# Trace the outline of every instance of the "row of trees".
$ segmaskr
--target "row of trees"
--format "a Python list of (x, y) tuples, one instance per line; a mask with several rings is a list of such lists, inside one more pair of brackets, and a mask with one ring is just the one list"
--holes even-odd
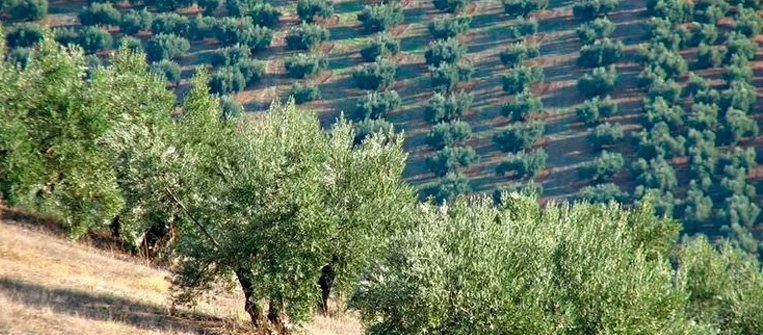
[[(754, 254), (761, 252), (760, 239), (752, 234), (757, 224), (760, 210), (756, 204), (756, 189), (747, 183), (747, 175), (757, 164), (753, 149), (746, 150), (739, 146), (744, 139), (758, 134), (758, 124), (747, 114), (756, 102), (749, 61), (755, 57), (757, 46), (744, 32), (750, 32), (745, 28), (734, 29), (719, 37), (719, 18), (735, 11), (735, 27), (749, 26), (752, 21), (744, 4), (738, 4), (732, 11), (726, 3), (715, 1), (701, 1), (678, 12), (665, 12), (653, 3), (649, 9), (654, 18), (651, 24), (650, 42), (640, 48), (639, 61), (646, 65), (639, 78), (640, 84), (648, 89), (648, 97), (645, 101), (643, 123), (645, 130), (637, 135), (638, 150), (644, 159), (635, 166), (642, 186), (637, 191), (637, 197), (648, 194), (656, 199), (661, 211), (669, 214), (682, 216), (687, 232), (709, 232), (730, 237), (733, 243)], [(677, 81), (688, 72), (688, 66), (678, 52), (682, 49), (694, 46), (698, 49), (696, 70), (724, 65), (723, 77), (726, 84), (716, 88), (706, 79), (691, 72), (684, 87)], [(678, 188), (676, 173), (668, 163), (671, 158), (687, 156), (690, 179), (684, 200), (675, 198), (672, 192)], [(688, 32), (673, 29), (678, 23), (695, 20)], [(686, 113), (682, 107), (687, 97), (691, 107)], [(673, 0), (672, 5), (678, 9), (679, 2)]]
[(515, 181), (500, 190), (513, 190), (540, 195), (543, 189), (532, 180), (546, 166), (547, 154), (543, 148), (536, 148), (536, 144), (545, 132), (545, 122), (540, 118), (544, 108), (541, 100), (532, 93), (531, 87), (544, 81), (543, 68), (533, 64), (533, 59), (540, 56), (539, 45), (531, 38), (537, 31), (537, 20), (528, 16), (534, 12), (545, 9), (548, 5), (548, 0), (503, 0), (505, 14), (512, 18), (516, 18), (512, 36), (516, 39), (499, 54), (499, 59), (509, 70), (500, 78), (503, 91), (513, 96), (512, 101), (506, 103), (501, 107), (500, 114), (510, 119), (510, 123), (493, 136), (493, 141), (497, 147), (509, 155), (495, 167), (495, 173), (500, 176), (509, 175)]
[(577, 197), (583, 201), (596, 202), (625, 201), (629, 198), (612, 180), (625, 167), (625, 160), (622, 154), (612, 151), (614, 145), (623, 140), (624, 132), (620, 124), (607, 122), (607, 119), (618, 112), (618, 103), (610, 95), (618, 83), (617, 67), (613, 65), (623, 57), (623, 43), (611, 37), (616, 25), (605, 14), (617, 7), (619, 1), (579, 1), (574, 4), (573, 14), (585, 21), (575, 30), (581, 44), (580, 54), (577, 62), (579, 66), (593, 69), (579, 77), (577, 85), (578, 92), (587, 100), (575, 108), (575, 112), (584, 125), (589, 128), (587, 139), (597, 155), (592, 161), (582, 163), (577, 171), (580, 179), (591, 180), (595, 183), (580, 190)]
[(432, 125), (431, 129), (425, 141), (435, 153), (425, 161), (425, 167), (439, 179), (433, 193), (438, 201), (452, 200), (460, 194), (464, 194), (470, 191), (469, 181), (464, 172), (479, 160), (475, 150), (467, 142), (472, 134), (471, 124), (461, 118), (472, 108), (473, 96), (463, 88), (463, 84), (469, 81), (473, 72), (472, 64), (465, 57), (467, 50), (462, 37), (470, 28), (472, 17), (463, 12), (472, 1), (449, 1), (433, 0), (434, 7), (444, 13), (436, 16), (429, 22), (428, 29), (433, 39), (424, 54), (426, 64), (430, 72), (432, 90), (434, 94), (428, 102), (423, 118)]
[[(214, 288), (216, 282), (234, 278), (244, 297), (244, 309), (258, 329), (285, 333), (299, 328), (332, 295), (348, 298), (351, 307), (359, 310), (370, 334), (461, 333), (494, 334), (496, 329), (511, 329), (520, 334), (554, 333), (563, 328), (570, 332), (699, 333), (760, 334), (763, 279), (759, 263), (726, 244), (716, 250), (703, 238), (676, 243), (680, 226), (673, 220), (656, 217), (647, 201), (628, 211), (620, 207), (584, 204), (540, 206), (535, 198), (503, 193), (500, 204), (479, 197), (471, 201), (459, 198), (445, 206), (417, 204), (414, 192), (401, 178), (405, 158), (400, 137), (384, 131), (355, 144), (351, 124), (343, 119), (324, 132), (314, 114), (276, 103), (257, 121), (224, 117), (217, 96), (208, 93), (206, 73), (199, 68), (184, 99), (178, 102), (161, 77), (148, 71), (143, 55), (123, 47), (85, 80), (83, 51), (65, 48), (46, 37), (26, 69), (0, 62), (0, 152), (0, 189), (4, 203), (44, 213), (62, 221), (74, 237), (92, 230), (110, 234), (134, 245), (150, 230), (169, 233), (165, 250), (176, 263), (172, 268), (175, 303), (189, 302)], [(728, 156), (737, 166), (750, 157)]]

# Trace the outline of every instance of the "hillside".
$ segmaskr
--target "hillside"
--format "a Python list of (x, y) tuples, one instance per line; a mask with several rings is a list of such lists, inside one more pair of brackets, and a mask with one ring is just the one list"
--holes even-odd
[[(180, 309), (173, 317), (170, 313), (168, 272), (148, 265), (139, 259), (130, 257), (116, 251), (109, 251), (74, 242), (43, 228), (40, 221), (18, 213), (5, 211), (0, 227), (0, 335), (71, 334), (74, 329), (81, 335), (118, 334), (162, 335), (167, 334), (229, 334), (250, 333), (241, 309), (242, 299), (236, 292), (217, 292), (213, 301), (202, 302), (193, 309)], [(309, 335), (348, 334), (361, 334), (361, 329), (357, 321), (348, 317), (340, 316), (329, 318), (318, 316), (304, 332)]]

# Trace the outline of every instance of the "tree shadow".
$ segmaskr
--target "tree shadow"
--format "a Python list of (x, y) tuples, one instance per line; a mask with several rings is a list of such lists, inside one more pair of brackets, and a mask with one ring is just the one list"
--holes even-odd
[(200, 314), (187, 314), (180, 316), (171, 316), (167, 314), (164, 308), (110, 295), (94, 293), (68, 289), (52, 289), (43, 286), (5, 277), (0, 277), (0, 292), (9, 297), (12, 301), (36, 308), (49, 309), (60, 314), (74, 315), (95, 320), (118, 322), (144, 329), (189, 332), (199, 334), (206, 334), (210, 331), (199, 323), (205, 322), (224, 323), (222, 319), (212, 316)]

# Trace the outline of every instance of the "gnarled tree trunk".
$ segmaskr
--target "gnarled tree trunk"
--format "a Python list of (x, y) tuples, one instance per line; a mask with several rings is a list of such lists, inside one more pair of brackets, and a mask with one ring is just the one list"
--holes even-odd
[(254, 294), (254, 283), (250, 271), (246, 269), (240, 268), (235, 273), (244, 293), (245, 301), (244, 308), (246, 312), (250, 317), (252, 323), (255, 328), (260, 328), (260, 321), (262, 314), (259, 306), (253, 298)]

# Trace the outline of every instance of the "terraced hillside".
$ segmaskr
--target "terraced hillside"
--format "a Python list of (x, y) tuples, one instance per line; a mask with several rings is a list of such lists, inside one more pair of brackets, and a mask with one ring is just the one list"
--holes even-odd
[[(541, 190), (544, 199), (581, 198), (594, 201), (618, 200), (633, 202), (650, 195), (662, 211), (683, 218), (688, 231), (701, 230), (746, 239), (763, 234), (759, 211), (762, 172), (748, 152), (736, 150), (750, 148), (759, 156), (761, 149), (758, 125), (763, 104), (763, 69), (759, 1), (635, 1), (551, 0), (527, 11), (526, 15), (508, 14), (503, 5), (519, 2), (492, 0), (466, 1), (451, 14), (435, 8), (435, 2), (426, 0), (386, 1), (401, 10), (402, 20), (383, 30), (399, 43), (399, 52), (384, 56), (397, 67), (393, 82), (378, 89), (397, 91), (401, 103), (382, 117), (406, 134), (405, 148), (410, 154), (405, 174), (409, 181), (420, 188), (422, 195), (437, 194), (444, 197), (461, 192), (486, 192), (522, 186)], [(332, 15), (314, 21), (328, 30), (328, 38), (311, 48), (310, 53), (327, 56), (327, 67), (304, 80), (291, 77), (284, 66), (291, 57), (304, 51), (290, 49), (285, 40), (302, 21), (297, 14), (297, 1), (265, 1), (283, 14), (273, 28), (272, 43), (251, 56), (265, 62), (263, 76), (233, 95), (249, 112), (265, 111), (273, 98), (287, 99), (295, 82), (313, 82), (321, 93), (319, 99), (303, 103), (305, 109), (317, 111), (326, 125), (342, 113), (354, 118), (357, 104), (374, 90), (359, 89), (352, 74), (371, 63), (364, 62), (360, 51), (380, 33), (366, 30), (358, 17), (372, 1), (334, 0)], [(471, 64), (473, 71), (469, 79), (444, 89), (444, 93), (469, 93), (473, 103), (455, 116), (427, 122), (426, 112), (435, 96), (426, 54), (436, 39), (428, 28), (432, 21), (469, 16), (468, 28), (453, 36), (467, 52), (453, 64)], [(183, 71), (176, 88), (181, 97), (196, 65), (205, 64), (214, 72), (223, 68), (209, 65), (222, 47), (218, 38), (208, 37), (191, 41), (190, 50), (177, 59)], [(78, 25), (77, 12), (86, 2), (51, 0), (49, 15), (40, 22), (56, 27)], [(466, 122), (472, 133), (444, 149), (427, 141), (437, 124), (454, 125), (456, 121)], [(598, 67), (616, 72), (617, 81), (613, 86), (591, 94), (580, 90), (579, 81)], [(504, 76), (522, 69), (540, 69), (540, 78), (532, 79), (527, 91), (506, 89)], [(538, 46), (537, 54), (514, 64), (503, 64), (501, 54), (519, 41)], [(609, 42), (617, 56), (587, 64), (580, 62), (581, 50)], [(582, 42), (578, 32), (580, 26), (592, 22), (607, 18), (614, 28)], [(501, 112), (529, 97), (541, 102), (519, 121)], [(507, 148), (505, 135), (530, 136), (530, 142)], [(175, 11), (193, 19), (203, 11), (195, 4)], [(145, 47), (153, 34), (145, 29), (136, 35)], [(230, 15), (224, 4), (212, 12), (217, 19)], [(541, 137), (532, 137), (524, 127), (539, 126)], [(123, 13), (136, 6), (120, 1), (115, 6)], [(589, 17), (577, 9), (601, 5)], [(123, 35), (117, 26), (106, 27), (117, 38)], [(701, 66), (703, 59), (713, 56), (717, 59)], [(707, 130), (719, 136), (707, 139)], [(97, 51), (98, 56), (106, 56), (107, 50)], [(592, 142), (606, 141), (597, 148)], [(591, 109), (602, 115), (590, 116)], [(750, 251), (759, 247), (748, 244)]]

